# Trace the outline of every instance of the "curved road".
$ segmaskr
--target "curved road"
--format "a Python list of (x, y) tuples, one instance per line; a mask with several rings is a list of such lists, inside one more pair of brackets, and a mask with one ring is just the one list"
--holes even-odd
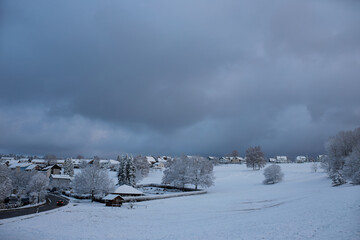
[(51, 194), (48, 194), (46, 198), (46, 204), (42, 205), (38, 207), (25, 208), (21, 209), (17, 209), (5, 211), (0, 212), (0, 219), (2, 219), (20, 216), (24, 215), (33, 214), (38, 212), (42, 212), (50, 210), (61, 207), (62, 206), (57, 206), (57, 201), (59, 200), (63, 200), (64, 202), (64, 206), (68, 204), (69, 200), (66, 198), (59, 196)]

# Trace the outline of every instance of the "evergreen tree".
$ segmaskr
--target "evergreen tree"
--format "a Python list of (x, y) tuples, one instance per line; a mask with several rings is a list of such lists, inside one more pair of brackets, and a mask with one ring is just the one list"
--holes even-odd
[(134, 187), (136, 184), (136, 168), (134, 164), (134, 159), (132, 155), (130, 158), (127, 158), (126, 166), (127, 178), (127, 185), (132, 186)]
[(73, 163), (71, 159), (66, 159), (64, 163), (64, 173), (65, 175), (74, 176), (74, 167)]
[(117, 161), (119, 161), (118, 176), (118, 185), (120, 186), (124, 184), (127, 184), (127, 173), (126, 169), (127, 157), (122, 157), (118, 156), (117, 159)]

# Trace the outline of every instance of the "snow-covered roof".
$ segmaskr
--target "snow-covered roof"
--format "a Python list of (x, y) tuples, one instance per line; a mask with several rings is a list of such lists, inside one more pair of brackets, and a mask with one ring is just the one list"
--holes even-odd
[(67, 175), (52, 174), (51, 173), (51, 177), (54, 179), (66, 179), (70, 180), (73, 178), (71, 176)]
[(150, 163), (151, 164), (156, 162), (157, 161), (153, 158), (155, 157), (150, 156), (146, 156), (146, 158), (149, 164)]
[(167, 162), (166, 160), (162, 158), (158, 158), (157, 161), (160, 162), (164, 163)]
[(109, 164), (113, 165), (117, 165), (121, 163), (120, 162), (115, 160), (111, 160), (113, 159), (109, 160)]
[(32, 164), (28, 166), (25, 170), (32, 170), (37, 167), (39, 166), (35, 164)]
[(32, 164), (29, 163), (17, 163), (10, 165), (9, 168), (13, 169), (17, 167), (24, 168), (28, 167), (28, 166)]
[(52, 168), (55, 167), (61, 168), (59, 165), (55, 164), (56, 165), (52, 165), (44, 168), (43, 170), (47, 170)]
[(42, 159), (34, 159), (30, 162), (35, 163), (46, 163), (46, 160)]
[(102, 199), (104, 200), (113, 200), (117, 197), (119, 197), (119, 195), (117, 194), (109, 194)]
[(112, 193), (117, 194), (123, 194), (136, 195), (140, 195), (144, 194), (140, 191), (130, 186), (126, 185), (123, 185), (119, 187)]

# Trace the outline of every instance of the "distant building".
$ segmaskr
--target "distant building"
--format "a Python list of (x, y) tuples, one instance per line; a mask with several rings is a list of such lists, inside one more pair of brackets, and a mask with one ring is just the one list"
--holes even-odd
[(51, 174), (49, 178), (49, 183), (51, 187), (54, 187), (58, 189), (66, 189), (70, 188), (70, 184), (72, 180), (72, 177), (68, 176), (70, 175), (65, 175)]
[(296, 159), (296, 163), (303, 163), (307, 161), (307, 158), (304, 156), (297, 156)]
[(8, 167), (12, 170), (16, 170), (14, 171), (19, 172), (25, 171), (26, 168), (32, 164), (30, 163), (15, 163), (13, 164), (12, 164)]
[(41, 170), (44, 172), (45, 172), (47, 177), (50, 177), (50, 175), (55, 174), (59, 175), (61, 174), (61, 170), (62, 168), (56, 164), (55, 165), (49, 166)]
[(276, 156), (276, 163), (288, 163), (288, 159), (287, 156)]

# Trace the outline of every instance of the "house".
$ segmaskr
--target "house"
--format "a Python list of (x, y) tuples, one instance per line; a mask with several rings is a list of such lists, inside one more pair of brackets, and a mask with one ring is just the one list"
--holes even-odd
[(38, 166), (45, 167), (47, 165), (47, 161), (43, 159), (34, 159), (30, 162), (33, 164), (40, 165)]
[(25, 163), (29, 162), (29, 158), (20, 158), (18, 161), (22, 163)]
[(111, 194), (114, 194), (122, 196), (140, 196), (145, 194), (138, 190), (133, 187), (127, 185), (123, 185), (119, 187)]
[(307, 161), (307, 158), (304, 156), (297, 156), (296, 159), (296, 163), (303, 163)]
[(241, 157), (230, 157), (231, 164), (232, 163), (241, 163), (239, 164), (244, 163), (245, 163), (245, 159)]
[(151, 165), (155, 164), (156, 162), (155, 158), (151, 156), (146, 156), (147, 162)]
[(276, 163), (276, 158), (269, 158), (269, 162), (272, 163)]
[(56, 161), (57, 163), (57, 165), (62, 166), (64, 165), (65, 161), (64, 159), (60, 159)]
[(25, 171), (26, 168), (32, 164), (30, 163), (16, 163), (11, 165), (8, 167), (12, 170), (16, 170), (14, 171), (19, 172)]
[(108, 195), (103, 198), (103, 199), (105, 202), (106, 206), (116, 206), (120, 207), (121, 206), (124, 199), (119, 195), (117, 194), (108, 194)]
[(36, 171), (37, 171), (41, 170), (41, 167), (39, 165), (35, 164), (31, 164), (24, 170), (29, 172)]
[(50, 177), (51, 174), (56, 174), (60, 175), (61, 173), (61, 167), (56, 164), (55, 165), (49, 166), (41, 170), (44, 172), (46, 172), (46, 176), (49, 177)]
[(276, 163), (288, 163), (288, 159), (287, 156), (276, 156)]
[(227, 157), (222, 157), (219, 159), (219, 163), (222, 164), (226, 164), (231, 163), (231, 160)]
[(71, 180), (72, 182), (72, 177), (68, 176), (70, 175), (65, 175), (51, 174), (49, 178), (49, 183), (51, 187), (58, 189), (68, 189), (70, 186)]
[(110, 159), (108, 163), (108, 166), (111, 170), (116, 171), (117, 171), (117, 170), (119, 167), (120, 162), (119, 161)]

